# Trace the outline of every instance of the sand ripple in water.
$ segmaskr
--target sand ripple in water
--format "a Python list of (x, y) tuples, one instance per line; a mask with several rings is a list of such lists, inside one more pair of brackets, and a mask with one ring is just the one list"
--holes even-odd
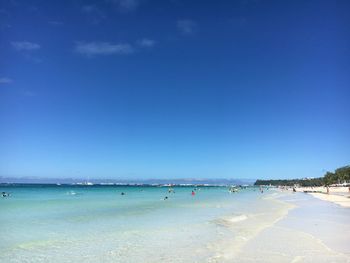
[(248, 219), (248, 216), (244, 214), (242, 214), (240, 215), (228, 216), (223, 218), (217, 219), (213, 221), (216, 224), (221, 226), (228, 227), (234, 224), (245, 220)]

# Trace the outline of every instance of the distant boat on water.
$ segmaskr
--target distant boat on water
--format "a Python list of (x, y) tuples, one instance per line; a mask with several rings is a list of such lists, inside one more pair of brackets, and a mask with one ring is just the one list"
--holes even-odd
[(85, 182), (83, 182), (82, 185), (89, 186), (95, 185), (91, 182), (87, 181)]
[(91, 182), (89, 181), (91, 180), (86, 180), (88, 181), (76, 183), (76, 185), (90, 186), (95, 185)]

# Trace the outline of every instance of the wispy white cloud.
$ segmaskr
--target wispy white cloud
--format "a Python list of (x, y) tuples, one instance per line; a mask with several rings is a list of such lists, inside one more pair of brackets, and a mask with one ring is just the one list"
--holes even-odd
[(107, 42), (77, 42), (75, 47), (75, 51), (80, 54), (91, 57), (93, 56), (102, 55), (121, 55), (130, 54), (134, 52), (134, 48), (129, 44), (125, 43), (115, 43), (115, 44)]
[(153, 47), (156, 43), (156, 41), (151, 39), (145, 38), (142, 39), (138, 41), (138, 45), (142, 47), (146, 47), (148, 48)]
[(2, 16), (6, 16), (9, 17), (10, 16), (10, 12), (8, 10), (1, 8), (0, 9), (0, 13)]
[(119, 0), (119, 6), (124, 9), (127, 10), (132, 10), (138, 7), (139, 3), (139, 1), (137, 0)]
[(92, 13), (96, 11), (96, 10), (100, 10), (94, 5), (85, 5), (81, 7), (82, 12), (87, 13)]
[(195, 32), (197, 29), (197, 23), (195, 21), (188, 19), (181, 19), (177, 21), (177, 27), (179, 31), (183, 34), (185, 34), (189, 35), (195, 33)]
[(64, 24), (62, 21), (49, 21), (48, 23), (51, 25), (56, 26), (60, 26)]
[(18, 51), (32, 51), (40, 49), (42, 47), (39, 44), (31, 42), (25, 41), (14, 41), (16, 42), (11, 42), (12, 47)]
[(139, 6), (140, 2), (140, 0), (107, 0), (107, 1), (112, 3), (116, 5), (122, 11), (130, 11), (134, 10)]
[(81, 11), (90, 17), (91, 17), (93, 25), (94, 24), (99, 24), (101, 20), (105, 19), (106, 17), (105, 13), (95, 5), (85, 5), (81, 7)]
[(3, 77), (1, 78), (0, 79), (0, 84), (9, 84), (13, 82), (13, 80), (11, 78)]
[(20, 89), (20, 93), (22, 96), (29, 97), (35, 97), (37, 94), (35, 92), (28, 90), (22, 89), (21, 91)]
[(10, 24), (4, 21), (9, 21), (8, 19), (4, 19), (6, 18), (4, 17), (9, 18), (11, 17), (11, 13), (6, 9), (0, 8), (0, 18), (2, 18), (1, 21), (0, 26), (0, 30), (6, 30), (12, 27), (11, 24)]

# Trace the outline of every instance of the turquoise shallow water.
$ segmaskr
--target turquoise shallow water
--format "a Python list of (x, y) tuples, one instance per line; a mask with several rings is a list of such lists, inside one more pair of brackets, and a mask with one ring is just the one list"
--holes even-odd
[[(240, 255), (240, 262), (261, 259), (259, 245), (273, 244), (264, 240), (256, 243), (250, 242), (253, 248), (248, 251), (244, 249), (250, 240), (259, 240), (258, 233), (265, 233), (268, 240), (281, 234), (280, 229), (272, 228), (278, 222), (287, 222), (288, 230), (297, 226), (294, 222), (302, 222), (305, 212), (302, 207), (295, 211), (296, 204), (301, 205), (304, 196), (282, 193), (275, 190), (265, 191), (263, 195), (255, 188), (244, 189), (237, 193), (229, 193), (227, 187), (200, 187), (194, 196), (190, 195), (194, 187), (174, 187), (175, 193), (168, 193), (168, 187), (79, 186), (66, 186), (29, 185), (25, 186), (1, 186), (0, 191), (11, 192), (10, 198), (0, 198), (1, 215), (0, 220), (0, 262), (213, 262), (232, 262), (236, 255)], [(343, 224), (344, 219), (349, 215), (348, 211), (333, 209), (327, 214), (328, 205), (320, 206), (316, 211), (324, 211), (324, 218), (331, 216), (335, 221)], [(283, 262), (284, 257), (273, 260), (276, 255), (271, 252), (263, 262)], [(320, 242), (313, 240), (309, 242), (311, 251), (316, 248)], [(292, 210), (298, 221), (285, 216)], [(285, 241), (287, 247), (298, 244)], [(342, 228), (343, 232), (348, 229), (346, 225)], [(307, 242), (306, 236), (299, 236)], [(341, 217), (333, 217), (337, 212)], [(246, 256), (253, 255), (253, 259)], [(321, 201), (315, 201), (317, 205)]]
[[(214, 251), (207, 250), (209, 245), (218, 236), (218, 226), (214, 223), (217, 219), (228, 215), (239, 216), (245, 214), (249, 214), (253, 207), (255, 212), (259, 209), (260, 194), (255, 189), (243, 190), (236, 194), (229, 194), (227, 187), (202, 187), (197, 189), (195, 197), (190, 194), (194, 187), (175, 187), (175, 193), (168, 193), (168, 187), (77, 186), (7, 186), (0, 189), (11, 193), (10, 198), (2, 198), (0, 204), (1, 209), (0, 230), (2, 236), (0, 244), (0, 257), (7, 262), (20, 262), (24, 260), (29, 262), (48, 261), (56, 262), (73, 261), (85, 257), (85, 261), (101, 260), (115, 262), (145, 262), (144, 258), (147, 254), (151, 259), (159, 260), (176, 257), (174, 250), (182, 252), (183, 258), (177, 256), (180, 261), (208, 258)], [(167, 200), (163, 200), (165, 196), (169, 196)]]

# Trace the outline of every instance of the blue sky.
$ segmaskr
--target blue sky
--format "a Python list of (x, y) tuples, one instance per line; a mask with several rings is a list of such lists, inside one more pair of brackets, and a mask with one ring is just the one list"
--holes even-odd
[(350, 1), (262, 1), (254, 0), (220, 1), (148, 0), (48, 1), (13, 0), (2, 2), (0, 10), (0, 124), (0, 176), (14, 177), (23, 176), (56, 177), (129, 178), (285, 178), (322, 176), (325, 172), (350, 163), (350, 48)]

